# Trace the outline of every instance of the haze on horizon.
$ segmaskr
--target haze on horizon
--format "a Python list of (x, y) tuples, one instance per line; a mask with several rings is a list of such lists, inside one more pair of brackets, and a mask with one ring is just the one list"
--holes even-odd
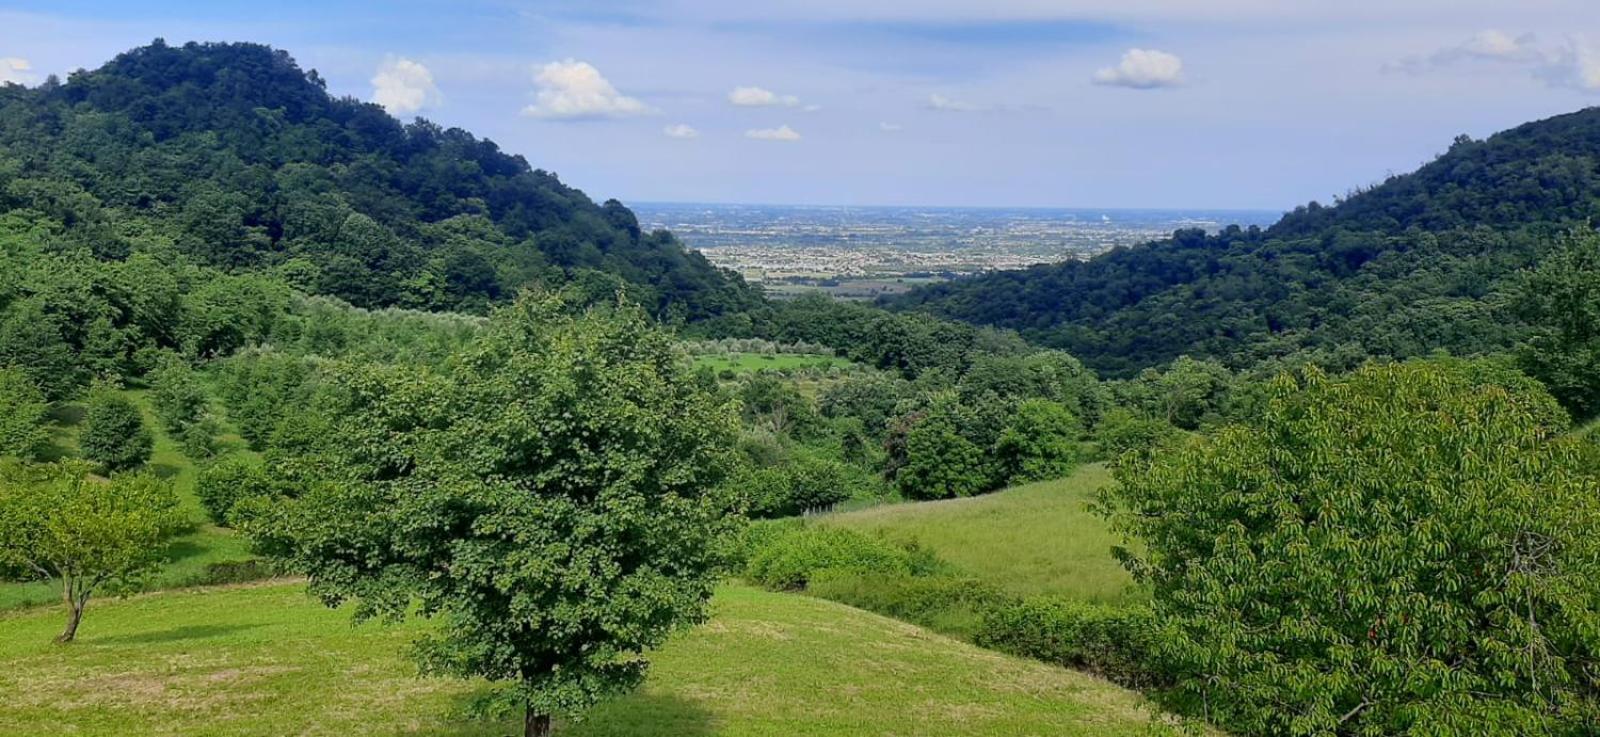
[(1538, 0), (1516, 4), (1478, 0), (1304, 2), (1143, 0), (918, 2), (624, 0), (599, 6), (574, 0), (353, 3), (111, 2), (107, 0), (14, 0), (0, 11), (0, 80), (29, 84), (97, 65), (149, 40), (250, 40), (278, 46), (327, 79), (330, 91), (377, 102), (404, 119), (419, 116), (484, 135), (600, 199), (671, 202), (1146, 208), (1286, 209), (1312, 199), (1324, 200), (1424, 163), (1460, 133), (1480, 137), (1515, 124), (1600, 103), (1600, 17), (1582, 0)]

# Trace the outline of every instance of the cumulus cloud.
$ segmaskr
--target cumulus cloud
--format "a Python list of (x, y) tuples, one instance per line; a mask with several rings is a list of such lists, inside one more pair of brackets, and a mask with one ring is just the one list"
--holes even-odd
[(1537, 76), (1552, 86), (1592, 93), (1600, 93), (1600, 51), (1581, 39), (1569, 39), (1566, 45), (1547, 54), (1535, 72)]
[(787, 125), (782, 125), (777, 128), (756, 129), (748, 130), (744, 134), (746, 138), (771, 141), (801, 141), (801, 135), (796, 131)]
[(12, 83), (21, 84), (28, 84), (33, 80), (32, 65), (27, 59), (16, 57), (0, 57), (0, 84)]
[(879, 122), (879, 130), (886, 133), (893, 133), (903, 130), (903, 126), (897, 123), (887, 122)]
[(780, 95), (764, 88), (752, 86), (737, 87), (728, 94), (728, 101), (736, 106), (755, 107), (767, 107), (771, 106), (796, 107), (800, 103), (799, 98), (793, 95)]
[(1433, 68), (1440, 68), (1471, 61), (1526, 63), (1539, 61), (1543, 55), (1536, 47), (1536, 38), (1531, 34), (1513, 35), (1502, 30), (1488, 29), (1477, 33), (1461, 43), (1444, 48), (1425, 56), (1411, 56), (1394, 63), (1386, 64), (1383, 69), (1390, 72), (1421, 73)]
[(938, 94), (931, 94), (926, 101), (926, 107), (932, 110), (948, 112), (971, 112), (981, 109), (974, 105)]
[(382, 63), (370, 81), (373, 87), (371, 101), (384, 107), (392, 114), (400, 115), (415, 113), (426, 107), (437, 105), (441, 98), (431, 73), (424, 65), (404, 57), (390, 57)]
[(686, 124), (680, 123), (664, 127), (663, 132), (667, 137), (677, 139), (693, 139), (699, 137), (699, 132), (694, 128)]
[(530, 117), (558, 120), (570, 120), (629, 117), (651, 114), (657, 111), (640, 100), (622, 94), (593, 66), (586, 62), (569, 59), (540, 66), (535, 76), (535, 83), (538, 89), (535, 103), (524, 107), (522, 114)]
[(1173, 54), (1157, 50), (1133, 48), (1125, 52), (1116, 66), (1100, 68), (1093, 76), (1093, 81), (1100, 85), (1144, 89), (1166, 88), (1180, 86), (1184, 83), (1183, 64), (1181, 58)]

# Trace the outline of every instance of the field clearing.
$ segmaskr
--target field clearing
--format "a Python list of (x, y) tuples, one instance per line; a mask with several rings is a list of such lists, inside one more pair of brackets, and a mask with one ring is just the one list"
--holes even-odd
[(1057, 594), (1089, 602), (1116, 603), (1137, 599), (1130, 576), (1112, 556), (1109, 549), (1121, 541), (1101, 520), (1086, 509), (1097, 491), (1112, 480), (1103, 464), (1084, 465), (1067, 479), (1030, 484), (971, 498), (887, 505), (817, 517), (816, 521), (900, 540), (916, 540), (965, 573), (1018, 595)]
[[(347, 612), (328, 610), (305, 595), (299, 583), (277, 583), (145, 595), (128, 600), (91, 602), (78, 642), (63, 648), (50, 643), (62, 620), (53, 608), (0, 616), (0, 734), (212, 736), (427, 735), (431, 737), (489, 737), (513, 733), (520, 723), (470, 718), (463, 704), (484, 685), (447, 679), (418, 679), (402, 650), (427, 624), (352, 626)], [(713, 621), (677, 638), (655, 656), (652, 674), (642, 691), (597, 709), (584, 723), (558, 726), (558, 735), (624, 737), (867, 735), (1148, 735), (1153, 719), (1139, 695), (1083, 674), (993, 653), (889, 619), (821, 600), (727, 586), (715, 598)]]

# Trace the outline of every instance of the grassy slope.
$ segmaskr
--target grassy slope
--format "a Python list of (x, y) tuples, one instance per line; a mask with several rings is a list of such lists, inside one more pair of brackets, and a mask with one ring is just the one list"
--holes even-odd
[[(92, 602), (77, 644), (62, 648), (48, 644), (61, 622), (55, 610), (36, 610), (0, 616), (0, 734), (149, 735), (423, 735), (451, 737), (502, 735), (513, 731), (514, 724), (466, 719), (460, 708), (480, 684), (417, 678), (401, 651), (422, 626), (350, 625), (347, 614), (322, 608), (293, 583), (153, 594), (129, 600)], [(673, 641), (657, 655), (651, 677), (642, 692), (599, 708), (588, 721), (560, 729), (563, 735), (693, 737), (705, 735), (1144, 735), (1152, 722), (1138, 695), (1074, 672), (990, 653), (892, 620), (816, 599), (730, 587), (718, 594), (712, 622)]]
[(914, 539), (966, 573), (1018, 594), (1053, 593), (1096, 602), (1117, 602), (1131, 598), (1130, 578), (1108, 551), (1119, 539), (1107, 529), (1104, 521), (1088, 512), (1086, 507), (1097, 490), (1110, 481), (1110, 474), (1099, 464), (1083, 467), (1067, 479), (1021, 486), (987, 495), (963, 499), (882, 506), (817, 518), (820, 522), (874, 533), (881, 532), (894, 539)]
[[(126, 394), (144, 411), (146, 427), (153, 433), (154, 445), (148, 468), (159, 476), (171, 480), (187, 515), (197, 523), (193, 531), (174, 540), (168, 551), (169, 563), (153, 576), (147, 584), (152, 588), (168, 588), (195, 584), (211, 563), (245, 560), (251, 557), (248, 541), (229, 530), (210, 524), (194, 491), (197, 467), (182, 451), (178, 442), (167, 434), (152, 412), (146, 391), (130, 391)], [(82, 417), (82, 405), (67, 404), (55, 411), (50, 457), (68, 457), (77, 455), (77, 436)], [(0, 610), (54, 602), (59, 596), (59, 586), (40, 582), (0, 584)], [(225, 436), (220, 439), (223, 445), (242, 453), (242, 441), (236, 436)]]

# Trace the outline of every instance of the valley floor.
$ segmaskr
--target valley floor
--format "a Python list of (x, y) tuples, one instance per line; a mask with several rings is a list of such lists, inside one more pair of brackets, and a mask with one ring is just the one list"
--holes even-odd
[[(92, 601), (77, 643), (62, 648), (49, 642), (61, 625), (61, 613), (50, 607), (0, 616), (0, 735), (68, 734), (90, 736), (401, 735), (460, 737), (509, 734), (514, 723), (470, 718), (463, 709), (482, 684), (419, 677), (403, 653), (424, 625), (351, 624), (348, 612), (328, 610), (306, 595), (300, 583), (278, 583), (158, 593), (128, 599)], [(558, 734), (595, 736), (1014, 735), (1109, 736), (1147, 734), (1153, 719), (1139, 695), (1080, 673), (996, 654), (899, 622), (818, 599), (729, 586), (717, 594), (712, 621), (677, 638), (656, 656), (648, 683), (639, 693), (597, 709), (585, 723), (559, 726)]]

